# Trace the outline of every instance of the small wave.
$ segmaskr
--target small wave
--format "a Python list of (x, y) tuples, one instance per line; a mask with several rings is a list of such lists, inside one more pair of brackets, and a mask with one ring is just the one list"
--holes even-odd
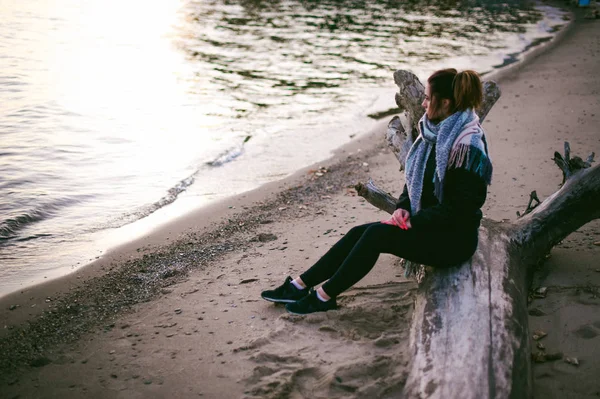
[(23, 228), (28, 225), (44, 219), (46, 215), (43, 211), (39, 210), (33, 210), (28, 213), (12, 218), (8, 219), (4, 221), (0, 225), (0, 240), (6, 240), (18, 237), (17, 236), (17, 232)]
[(167, 191), (167, 195), (163, 197), (159, 200), (149, 206), (146, 211), (146, 214), (141, 217), (147, 216), (152, 213), (161, 208), (175, 201), (179, 195), (183, 192), (190, 186), (194, 183), (196, 174), (199, 172), (197, 171), (190, 176), (178, 182), (175, 186), (171, 188)]
[(40, 221), (48, 219), (56, 215), (58, 211), (76, 202), (72, 199), (59, 199), (49, 203), (39, 205), (35, 208), (27, 211), (18, 216), (12, 217), (0, 222), (0, 242), (9, 240), (19, 238), (19, 232), (29, 226)]
[(494, 65), (493, 68), (497, 69), (502, 68), (514, 63), (518, 62), (523, 55), (532, 48), (540, 45), (549, 41), (553, 39), (553, 36), (549, 36), (545, 37), (537, 38), (533, 40), (521, 50), (522, 51), (506, 54), (502, 64)]
[[(92, 229), (97, 230), (108, 228), (118, 228), (144, 218), (164, 207), (174, 202), (178, 197), (182, 193), (195, 182), (196, 176), (201, 172), (202, 168), (199, 168), (186, 178), (180, 181), (174, 186), (168, 190), (166, 195), (154, 203), (141, 207), (134, 212), (123, 215), (105, 225)], [(212, 167), (217, 167), (232, 161), (243, 153), (244, 149), (244, 144), (248, 142), (252, 136), (246, 136), (241, 144), (224, 152), (212, 161), (206, 162), (205, 164)]]
[(216, 167), (221, 166), (226, 163), (231, 162), (242, 154), (244, 150), (244, 144), (250, 140), (252, 136), (248, 135), (241, 144), (226, 151), (221, 154), (213, 160), (205, 163), (209, 166)]
[(36, 234), (34, 235), (21, 238), (18, 238), (13, 241), (17, 242), (24, 242), (41, 238), (47, 237), (51, 237), (54, 235), (52, 234)]
[(119, 228), (148, 216), (155, 212), (161, 208), (174, 202), (181, 193), (194, 183), (196, 175), (200, 172), (197, 170), (190, 176), (180, 181), (174, 186), (167, 190), (167, 194), (154, 203), (143, 206), (131, 213), (125, 214), (112, 221), (102, 225), (95, 227), (89, 230), (91, 231), (103, 230), (109, 228)]

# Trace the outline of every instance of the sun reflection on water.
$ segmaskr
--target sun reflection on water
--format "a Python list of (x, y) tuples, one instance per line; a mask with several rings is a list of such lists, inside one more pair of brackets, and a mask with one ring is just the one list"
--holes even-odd
[[(147, 215), (179, 216), (184, 210), (224, 196), (248, 190), (329, 156), (332, 150), (372, 126), (368, 113), (394, 108), (392, 72), (398, 68), (413, 69), (421, 78), (431, 71), (449, 64), (459, 68), (476, 66), (482, 71), (507, 61), (507, 52), (518, 51), (540, 35), (534, 23), (541, 17), (539, 9), (510, 6), (511, 0), (495, 9), (482, 7), (454, 8), (468, 2), (420, 1), (299, 0), (158, 0), (150, 2), (137, 0), (10, 0), (0, 2), (0, 93), (0, 137), (3, 149), (0, 158), (0, 266), (0, 293), (52, 270), (85, 262), (99, 231), (108, 232), (142, 218), (141, 227), (157, 225)], [(221, 154), (236, 161), (209, 166)], [(120, 229), (127, 239), (136, 234), (130, 228)], [(243, 149), (240, 143), (248, 137), (252, 138)]]

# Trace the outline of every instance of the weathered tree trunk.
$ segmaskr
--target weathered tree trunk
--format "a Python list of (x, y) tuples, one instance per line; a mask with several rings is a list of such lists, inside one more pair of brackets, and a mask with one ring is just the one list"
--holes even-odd
[[(533, 267), (541, 261), (554, 245), (587, 222), (600, 217), (600, 166), (576, 171), (573, 169), (586, 168), (593, 160), (593, 155), (585, 162), (570, 162), (567, 145), (562, 166), (566, 181), (562, 188), (530, 212), (513, 223), (501, 223), (484, 218), (480, 229), (478, 249), (470, 261), (449, 269), (428, 269), (425, 277), (419, 285), (411, 329), (411, 355), (412, 363), (403, 394), (407, 398), (524, 398), (532, 396), (531, 357), (527, 319), (527, 296)], [(394, 210), (395, 199), (371, 183), (357, 186), (360, 195), (379, 208), (390, 213)], [(416, 101), (404, 100), (402, 104), (410, 104)], [(414, 77), (408, 79), (414, 86)]]

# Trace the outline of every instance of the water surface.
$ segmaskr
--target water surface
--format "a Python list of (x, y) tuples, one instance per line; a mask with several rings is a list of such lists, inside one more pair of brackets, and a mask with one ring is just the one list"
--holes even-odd
[(205, 1), (27, 0), (0, 0), (0, 144), (0, 296), (41, 280), (61, 275), (98, 257), (112, 244), (137, 234), (168, 219), (209, 202), (279, 179), (330, 155), (333, 150), (369, 129), (374, 122), (367, 115), (395, 107), (392, 73), (398, 69), (410, 69), (423, 79), (439, 67), (473, 68), (483, 73), (516, 60), (525, 48), (548, 39), (563, 21), (564, 13), (546, 6), (525, 7), (515, 3), (496, 6), (482, 3), (411, 2), (376, 1)]

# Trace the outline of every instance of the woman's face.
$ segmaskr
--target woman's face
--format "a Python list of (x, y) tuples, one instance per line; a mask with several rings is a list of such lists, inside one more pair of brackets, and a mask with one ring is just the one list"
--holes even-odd
[[(428, 119), (433, 122), (438, 122), (444, 119), (448, 116), (449, 100), (445, 99), (441, 100), (441, 104), (436, 104), (440, 100), (436, 98), (434, 99), (432, 98), (430, 86), (426, 86), (425, 98), (422, 105), (425, 109), (426, 114)], [(436, 103), (435, 105), (433, 104), (434, 100)]]

